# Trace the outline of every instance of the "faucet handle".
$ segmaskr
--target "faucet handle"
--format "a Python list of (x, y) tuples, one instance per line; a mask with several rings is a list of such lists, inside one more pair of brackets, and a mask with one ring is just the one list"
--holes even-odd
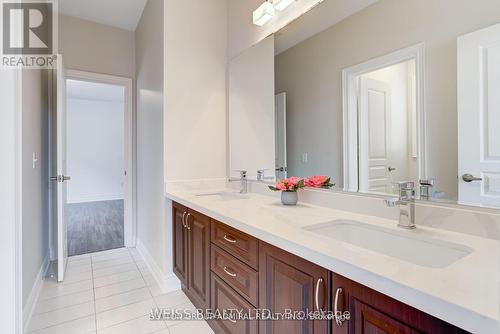
[(240, 173), (240, 177), (242, 178), (246, 178), (247, 176), (247, 171), (245, 170), (234, 170), (232, 171), (238, 172)]
[(384, 200), (388, 208), (389, 207), (395, 207), (400, 203), (398, 198), (389, 198)]
[(399, 190), (401, 191), (410, 190), (414, 190), (415, 188), (415, 183), (412, 181), (399, 181), (401, 182), (397, 182), (393, 184), (398, 185)]

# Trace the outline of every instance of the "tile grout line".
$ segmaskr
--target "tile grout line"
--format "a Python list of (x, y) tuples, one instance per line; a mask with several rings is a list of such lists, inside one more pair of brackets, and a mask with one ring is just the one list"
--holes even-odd
[[(135, 318), (126, 320), (103, 328), (101, 329), (105, 329), (117, 326), (131, 321), (139, 319), (147, 315), (147, 313), (145, 314)], [(141, 288), (135, 289), (136, 290), (146, 288), (151, 296), (154, 303), (157, 307), (158, 307), (155, 300), (152, 295), (150, 290), (148, 286), (146, 285), (146, 286)], [(129, 254), (132, 258), (134, 263), (139, 271), (140, 275), (144, 282), (146, 284), (141, 272), (138, 267), (134, 259), (131, 254)], [(131, 303), (129, 304), (124, 305), (104, 311), (102, 312), (107, 312), (121, 307), (131, 305), (136, 303)], [(97, 310), (95, 307), (96, 317), (96, 333), (97, 331)], [(165, 327), (166, 328), (168, 329), (168, 327), (164, 321)], [(131, 252), (126, 248), (129, 253)], [(163, 329), (162, 329), (158, 331), (165, 330)]]
[(93, 259), (91, 255), (90, 258), (91, 270), (93, 293), (94, 312), (94, 313), (95, 333), (97, 334), (97, 328), (98, 330), (97, 323), (97, 311), (95, 293), (94, 276), (93, 263)]
[[(130, 249), (129, 251), (130, 255), (133, 259), (136, 266), (139, 271), (142, 278), (147, 286), (148, 291), (157, 309), (159, 309), (159, 306), (156, 300), (152, 293), (149, 285), (147, 285), (147, 283), (141, 270), (140, 270), (136, 260), (132, 254), (130, 253)], [(164, 320), (162, 319), (163, 324), (170, 334), (170, 332), (166, 320)], [(158, 333), (160, 331), (159, 329)], [(154, 333), (153, 331), (152, 333)], [(149, 272), (149, 269), (148, 270)], [(161, 287), (160, 288), (161, 290)]]
[[(91, 276), (92, 284), (93, 288), (91, 289), (93, 292), (94, 313), (95, 331), (87, 333), (89, 334), (93, 333), (97, 334), (98, 329), (97, 326), (97, 315), (96, 300), (95, 295), (93, 261), (91, 256), (90, 264), (91, 266)], [(142, 272), (139, 268), (135, 259), (130, 252), (129, 248), (125, 248), (131, 257), (140, 274), (141, 277), (145, 284), (145, 287), (140, 288), (131, 290), (124, 293), (140, 289), (147, 288), (150, 295), (152, 299), (154, 304), (158, 307), (156, 300), (152, 294), (150, 288), (145, 281), (144, 276)], [(88, 317), (92, 315), (88, 315), (73, 319), (49, 326), (38, 329), (36, 331), (58, 326), (64, 324), (74, 321), (83, 319)], [(102, 328), (103, 329), (112, 327), (134, 320), (141, 318), (147, 314), (131, 319)], [(72, 307), (84, 304), (90, 302), (85, 302), (53, 310), (54, 311), (61, 310), (68, 307)], [(165, 328), (150, 333), (155, 333), (163, 330), (166, 328), (170, 334), (169, 328), (165, 321), (163, 321)], [(124, 305), (104, 311), (102, 312), (107, 312), (125, 306), (130, 305), (135, 303), (129, 303), (131, 304)], [(85, 290), (68, 294), (61, 296), (70, 296), (71, 294), (75, 294), (87, 291), (91, 291), (90, 290)], [(128, 280), (119, 282), (107, 285), (106, 286), (117, 284), (128, 281)], [(47, 300), (54, 298), (62, 297), (60, 296), (56, 296), (48, 299)], [(53, 311), (43, 312), (48, 313)], [(118, 294), (114, 295), (111, 296), (120, 295)]]

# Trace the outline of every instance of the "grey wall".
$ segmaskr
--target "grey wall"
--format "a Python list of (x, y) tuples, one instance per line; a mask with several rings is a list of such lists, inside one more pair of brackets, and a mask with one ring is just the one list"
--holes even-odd
[(137, 206), (138, 238), (155, 260), (162, 271), (166, 272), (167, 262), (172, 260), (167, 255), (167, 233), (165, 221), (164, 199), (163, 120), (163, 54), (164, 50), (163, 35), (164, 24), (163, 20), (164, 4), (163, 0), (149, 0), (145, 8), (135, 33), (136, 45), (137, 100)]
[(135, 57), (134, 32), (97, 23), (78, 18), (63, 15), (59, 15), (59, 52), (63, 55), (65, 68), (134, 78), (135, 76)]
[[(446, 192), (446, 198), (457, 198), (457, 79), (456, 40), (457, 36), (500, 22), (500, 3), (496, 0), (476, 0), (472, 6), (470, 0), (381, 0), (341, 22), (286, 51), (276, 57), (276, 92), (288, 91), (289, 157), (300, 159), (300, 152), (312, 152), (316, 155), (322, 155), (325, 162), (318, 171), (330, 175), (341, 186), (343, 178), (342, 167), (342, 102), (341, 73), (342, 69), (417, 43), (425, 42), (425, 110), (427, 115), (428, 147), (428, 176), (437, 178), (439, 189)], [(310, 11), (308, 17), (321, 9), (321, 5)], [(300, 24), (300, 20), (292, 24)]]
[[(22, 203), (22, 238), (23, 252), (22, 256), (23, 276), (23, 305), (24, 307), (35, 282), (38, 274), (48, 254), (48, 231), (49, 227), (48, 216), (48, 104), (48, 84), (47, 71), (37, 70), (24, 70), (22, 76)], [(35, 151), (39, 161), (34, 169), (32, 163), (32, 155)]]

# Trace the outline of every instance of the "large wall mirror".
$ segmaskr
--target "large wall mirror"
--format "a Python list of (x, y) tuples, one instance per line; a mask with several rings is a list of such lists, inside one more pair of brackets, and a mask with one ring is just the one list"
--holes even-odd
[(500, 207), (500, 2), (495, 0), (326, 0), (310, 11), (231, 61), (229, 78), (229, 165), (231, 170), (247, 169), (250, 177), (255, 177), (257, 170), (264, 170), (268, 181), (294, 176), (305, 177), (316, 175), (329, 175), (337, 190), (374, 194), (391, 195), (396, 191), (395, 182), (402, 181), (432, 184), (428, 199), (439, 201), (458, 201), (463, 204)]

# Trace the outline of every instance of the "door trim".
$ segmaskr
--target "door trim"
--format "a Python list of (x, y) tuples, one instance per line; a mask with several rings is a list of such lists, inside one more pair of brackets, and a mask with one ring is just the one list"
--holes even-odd
[(69, 69), (65, 69), (66, 79), (70, 79), (117, 85), (123, 86), (125, 90), (124, 100), (125, 104), (124, 118), (125, 122), (124, 142), (125, 150), (125, 163), (127, 174), (125, 177), (124, 194), (124, 241), (125, 247), (135, 247), (137, 236), (136, 213), (136, 200), (135, 196), (136, 192), (135, 149), (135, 117), (133, 109), (133, 80), (130, 78), (105, 74)]
[(23, 195), (22, 192), (22, 168), (23, 164), (22, 153), (23, 123), (22, 108), (22, 71), (17, 70), (15, 74), (15, 83), (16, 89), (15, 102), (16, 112), (15, 119), (16, 125), (15, 129), (16, 136), (15, 143), (16, 147), (15, 152), (16, 152), (15, 167), (16, 172), (15, 207), (15, 214), (14, 229), (15, 233), (14, 254), (15, 268), (14, 272), (15, 280), (15, 300), (14, 311), (16, 318), (16, 333), (20, 334), (25, 332), (24, 323), (23, 296), (23, 245), (22, 216), (23, 211), (22, 202)]
[(342, 71), (342, 98), (343, 120), (343, 153), (344, 191), (350, 191), (357, 192), (359, 187), (358, 180), (358, 139), (358, 105), (357, 94), (359, 86), (359, 76), (376, 70), (410, 60), (415, 59), (416, 81), (417, 155), (417, 176), (419, 180), (427, 177), (427, 142), (426, 119), (424, 104), (425, 82), (424, 78), (425, 68), (425, 43), (419, 43), (347, 68)]

